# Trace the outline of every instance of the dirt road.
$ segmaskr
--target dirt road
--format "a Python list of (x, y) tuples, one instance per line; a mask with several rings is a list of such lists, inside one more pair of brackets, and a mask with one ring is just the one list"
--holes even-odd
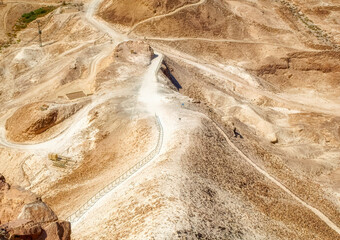
[(321, 113), (331, 115), (340, 116), (340, 106), (337, 104), (329, 104), (329, 108), (322, 107), (319, 105), (312, 105), (305, 101), (300, 101), (292, 96), (288, 98), (284, 96), (267, 91), (251, 85), (247, 83), (244, 79), (218, 67), (212, 64), (208, 63), (202, 63), (198, 60), (193, 57), (183, 53), (177, 53), (176, 50), (168, 50), (163, 48), (158, 50), (163, 52), (167, 55), (192, 66), (199, 69), (206, 74), (211, 74), (215, 76), (223, 82), (228, 81), (237, 84), (241, 85), (251, 92), (265, 96), (278, 102), (286, 104), (293, 108), (298, 109), (305, 111)]
[(94, 27), (103, 32), (106, 33), (115, 41), (116, 45), (121, 42), (128, 40), (128, 38), (126, 35), (118, 33), (113, 29), (105, 22), (96, 18), (95, 14), (102, 0), (92, 0), (87, 7), (86, 14), (85, 13), (86, 18)]
[(185, 9), (196, 6), (200, 5), (206, 2), (206, 0), (200, 0), (199, 2), (191, 4), (188, 4), (179, 8), (178, 8), (173, 11), (166, 14), (164, 14), (152, 17), (144, 20), (138, 23), (137, 23), (129, 30), (128, 35), (130, 35), (138, 26), (147, 22), (148, 22), (170, 16), (175, 14), (184, 9)]
[[(330, 227), (340, 235), (340, 228), (336, 225), (325, 215), (320, 211), (307, 203), (300, 198), (296, 195), (279, 181), (257, 165), (254, 161), (249, 158), (238, 148), (233, 144), (229, 138), (221, 128), (213, 121), (213, 124), (224, 137), (229, 145), (249, 164), (261, 174), (263, 175), (272, 182), (285, 192), (295, 200), (311, 211)], [(210, 118), (206, 116), (207, 118), (211, 120)]]

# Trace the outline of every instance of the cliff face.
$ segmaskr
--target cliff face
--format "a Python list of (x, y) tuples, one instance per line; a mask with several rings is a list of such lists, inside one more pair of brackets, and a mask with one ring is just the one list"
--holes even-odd
[(37, 239), (66, 240), (70, 239), (71, 229), (70, 223), (68, 222), (58, 220), (58, 218), (49, 206), (48, 206), (36, 195), (19, 187), (13, 187), (6, 183), (4, 176), (0, 174), (0, 239), (10, 239), (14, 236), (18, 239)]

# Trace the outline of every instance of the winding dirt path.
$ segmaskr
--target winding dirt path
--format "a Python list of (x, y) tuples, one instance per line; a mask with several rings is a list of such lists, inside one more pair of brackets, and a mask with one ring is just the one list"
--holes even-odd
[(67, 145), (72, 143), (71, 139), (76, 133), (81, 131), (84, 127), (83, 123), (87, 120), (87, 116), (89, 111), (98, 105), (105, 101), (103, 99), (92, 103), (82, 108), (79, 112), (74, 115), (73, 124), (66, 129), (56, 137), (50, 140), (41, 143), (33, 144), (22, 144), (9, 142), (6, 137), (6, 131), (4, 125), (0, 126), (0, 145), (8, 148), (21, 150), (42, 151), (50, 152), (52, 149), (55, 150), (58, 148), (59, 150), (63, 149)]
[[(162, 147), (163, 141), (163, 127), (161, 119), (156, 113), (160, 111), (158, 103), (160, 99), (157, 88), (157, 74), (163, 61), (163, 55), (159, 53), (157, 58), (153, 60), (143, 77), (143, 83), (138, 95), (138, 102), (144, 106), (149, 113), (155, 114), (159, 128), (159, 137), (157, 145), (153, 151), (149, 155), (134, 166), (130, 172), (130, 170), (122, 175), (96, 194), (79, 209), (68, 218), (75, 226), (84, 219), (86, 214), (94, 208), (96, 204), (100, 204), (99, 201), (104, 202), (106, 197), (117, 187), (128, 180), (133, 177), (135, 173), (139, 172), (143, 169), (145, 165), (156, 159)], [(116, 45), (120, 42), (128, 39), (128, 37), (118, 33), (107, 24), (102, 25), (100, 21), (94, 17), (96, 11), (102, 0), (93, 0), (89, 6), (86, 15), (87, 20), (90, 22), (101, 31), (107, 33), (116, 41)], [(96, 63), (90, 67), (96, 69)]]
[(108, 34), (113, 40), (115, 40), (116, 45), (121, 42), (128, 40), (128, 39), (127, 35), (121, 34), (112, 29), (109, 24), (100, 19), (96, 18), (95, 15), (102, 0), (94, 0), (89, 3), (89, 4), (86, 11), (85, 16), (88, 22), (92, 24), (94, 27), (103, 32)]
[(138, 26), (147, 22), (159, 19), (173, 15), (183, 10), (184, 9), (200, 5), (206, 2), (208, 0), (200, 0), (199, 2), (191, 4), (188, 4), (179, 8), (178, 8), (173, 11), (166, 14), (164, 14), (152, 17), (144, 20), (138, 23), (137, 23), (129, 30), (128, 35), (130, 35)]
[[(119, 177), (115, 179), (108, 185), (104, 188), (98, 192), (75, 212), (66, 219), (69, 221), (75, 226), (85, 218), (87, 213), (93, 210), (96, 205), (105, 204), (105, 198), (114, 190), (119, 186), (133, 177), (137, 173), (141, 171), (146, 165), (156, 159), (160, 153), (163, 143), (163, 138), (164, 134), (163, 129), (167, 126), (163, 126), (160, 116), (157, 115), (157, 113), (161, 112), (161, 107), (158, 103), (160, 102), (160, 97), (158, 93), (157, 84), (157, 74), (160, 68), (163, 61), (163, 54), (159, 54), (152, 62), (144, 74), (142, 87), (140, 88), (138, 96), (138, 103), (144, 106), (147, 111), (151, 114), (155, 114), (159, 135), (156, 147), (148, 155), (129, 170), (123, 174)], [(101, 203), (99, 202), (101, 199)]]
[[(297, 102), (292, 101), (260, 89), (247, 85), (242, 79), (236, 80), (234, 76), (224, 70), (210, 64), (202, 64), (191, 59), (176, 55), (167, 51), (167, 55), (168, 55), (216, 76), (221, 79), (243, 85), (251, 90), (278, 101), (288, 103), (293, 106), (301, 108), (308, 111), (313, 111), (340, 116), (340, 112), (339, 109), (326, 109)], [(339, 234), (340, 234), (340, 229), (330, 219), (317, 209), (305, 202), (297, 196), (281, 183), (255, 163), (233, 144), (223, 130), (215, 123), (214, 124), (219, 132), (223, 135), (230, 146), (246, 161), (259, 172), (280, 188), (298, 202), (315, 214), (331, 228)], [(68, 141), (74, 134), (82, 129), (75, 126), (66, 131), (55, 139), (40, 144), (32, 145), (25, 145), (15, 144), (7, 142), (2, 128), (1, 130), (0, 143), (5, 146), (11, 148), (30, 149), (49, 148), (53, 145), (58, 144), (63, 144)], [(108, 24), (98, 20), (94, 16), (96, 11), (101, 0), (94, 0), (89, 5), (86, 17), (94, 26), (100, 30), (108, 33), (112, 38), (118, 42), (124, 41), (128, 39), (125, 35), (120, 34), (114, 31)], [(157, 90), (154, 86), (155, 82), (153, 78), (157, 76), (153, 76), (151, 80), (147, 80), (151, 74), (156, 75), (162, 60), (161, 56), (156, 63), (151, 68), (145, 80), (151, 82), (145, 82), (145, 89), (152, 87), (152, 94), (157, 94)], [(132, 27), (129, 34), (140, 25), (149, 21), (172, 15), (186, 8), (196, 6), (204, 3), (207, 0), (202, 0), (197, 3), (187, 5), (177, 9), (170, 13), (150, 18), (138, 23)], [(74, 121), (76, 123), (86, 118), (89, 111), (103, 101), (107, 100), (111, 96), (106, 96), (84, 108), (77, 116)], [(152, 109), (156, 95), (152, 95), (147, 98), (142, 98), (141, 102), (144, 102), (149, 110)], [(150, 159), (150, 161), (156, 158), (157, 154)], [(124, 179), (126, 180), (133, 176), (133, 174)], [(82, 216), (90, 210), (91, 208), (85, 211)], [(225, 41), (234, 41), (232, 40), (222, 40)], [(177, 41), (172, 39), (168, 41)], [(94, 65), (91, 69), (96, 67)]]
[(8, 32), (7, 31), (7, 17), (9, 12), (12, 8), (11, 6), (5, 13), (3, 17), (3, 25), (4, 33)]
[(224, 131), (213, 120), (206, 115), (204, 114), (206, 118), (210, 120), (219, 132), (223, 135), (227, 142), (243, 159), (257, 171), (268, 179), (273, 183), (276, 185), (289, 195), (295, 200), (305, 207), (309, 209), (311, 211), (322, 220), (326, 224), (340, 235), (340, 228), (336, 225), (325, 215), (320, 211), (314, 207), (310, 205), (304, 201), (296, 195), (279, 181), (274, 177), (260, 167), (252, 160), (243, 153), (240, 149), (235, 146)]
[(7, 3), (16, 4), (21, 4), (23, 3), (28, 4), (32, 4), (47, 5), (54, 5), (52, 6), (60, 5), (60, 3), (47, 3), (43, 1), (39, 2), (41, 1), (21, 1), (23, 0), (19, 1), (12, 1), (4, 0), (4, 4), (9, 4)]

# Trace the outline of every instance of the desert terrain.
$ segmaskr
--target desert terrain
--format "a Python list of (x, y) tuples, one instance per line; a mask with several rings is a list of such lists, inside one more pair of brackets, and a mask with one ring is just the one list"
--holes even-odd
[(306, 1), (302, 0), (244, 0), (240, 1), (218, 0), (114, 0), (62, 1), (4, 0), (0, 7), (1, 26), (0, 35), (0, 239), (125, 239), (340, 239), (340, 4), (335, 0)]

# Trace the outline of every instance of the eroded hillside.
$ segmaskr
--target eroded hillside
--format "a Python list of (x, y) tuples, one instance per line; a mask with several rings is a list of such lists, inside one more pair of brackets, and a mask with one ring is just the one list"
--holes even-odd
[[(57, 9), (40, 18), (43, 46), (39, 46), (36, 20), (15, 35), (16, 42), (4, 48), (0, 54), (0, 171), (10, 183), (17, 184), (41, 196), (60, 218), (70, 221), (74, 239), (340, 239), (340, 101), (339, 4), (335, 1), (269, 1), (186, 0), (170, 1), (120, 1), (92, 0), (83, 4), (48, 2)], [(8, 29), (24, 11), (31, 11), (45, 4), (27, 0), (16, 3), (5, 2), (0, 8)], [(23, 12), (13, 12), (15, 4), (26, 4)]]

